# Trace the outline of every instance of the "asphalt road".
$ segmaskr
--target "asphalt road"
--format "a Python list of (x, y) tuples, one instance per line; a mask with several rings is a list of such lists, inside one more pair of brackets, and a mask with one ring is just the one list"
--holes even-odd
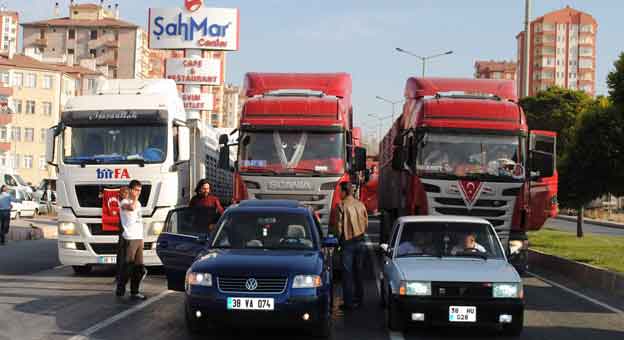
[[(7, 247), (0, 247), (0, 340), (79, 339), (117, 340), (158, 339), (304, 339), (312, 338), (298, 330), (219, 329), (202, 337), (193, 337), (186, 331), (182, 307), (183, 297), (181, 293), (166, 291), (164, 276), (151, 272), (143, 287), (150, 300), (142, 303), (113, 297), (112, 271), (100, 270), (89, 276), (74, 276), (70, 267), (56, 267), (55, 241), (25, 241), (13, 243)], [(533, 277), (526, 277), (525, 282), (525, 294), (527, 298), (524, 332), (520, 339), (624, 339), (624, 314), (615, 312)], [(388, 333), (384, 323), (385, 315), (379, 304), (379, 298), (374, 278), (377, 274), (372, 252), (366, 270), (365, 290), (367, 299), (359, 310), (345, 314), (335, 307), (333, 339), (397, 339), (432, 339), (436, 338), (465, 339), (498, 338), (497, 334), (489, 330), (463, 329), (411, 329), (405, 334)], [(335, 294), (341, 295), (338, 285)], [(342, 302), (337, 297), (336, 306)], [(612, 303), (607, 298), (603, 302)]]
[[(624, 229), (612, 228), (594, 224), (588, 221), (584, 221), (583, 229), (584, 233), (589, 233), (605, 235), (618, 236), (624, 236)], [(571, 232), (576, 233), (577, 227), (576, 222), (553, 218), (548, 220), (545, 224), (545, 227), (558, 230)]]

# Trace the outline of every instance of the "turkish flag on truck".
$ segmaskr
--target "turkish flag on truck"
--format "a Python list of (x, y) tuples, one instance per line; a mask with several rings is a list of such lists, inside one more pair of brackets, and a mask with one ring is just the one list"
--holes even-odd
[(107, 189), (105, 188), (102, 194), (102, 231), (120, 231), (120, 202), (119, 189)]

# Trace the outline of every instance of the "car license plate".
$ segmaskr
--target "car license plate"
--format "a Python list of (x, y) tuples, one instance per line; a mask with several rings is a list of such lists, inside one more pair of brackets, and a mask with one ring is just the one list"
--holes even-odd
[(97, 261), (99, 265), (100, 264), (116, 264), (116, 256), (99, 256)]
[(274, 311), (274, 298), (248, 298), (228, 297), (227, 302), (227, 310), (253, 310)]
[(449, 306), (449, 322), (476, 322), (476, 307), (472, 306)]

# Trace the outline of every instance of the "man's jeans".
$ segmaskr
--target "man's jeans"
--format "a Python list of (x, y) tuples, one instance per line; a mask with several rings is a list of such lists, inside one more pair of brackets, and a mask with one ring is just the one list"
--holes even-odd
[(352, 306), (356, 303), (361, 303), (364, 295), (362, 271), (362, 262), (364, 250), (363, 240), (350, 240), (342, 242), (342, 276), (343, 296), (344, 304), (347, 306)]

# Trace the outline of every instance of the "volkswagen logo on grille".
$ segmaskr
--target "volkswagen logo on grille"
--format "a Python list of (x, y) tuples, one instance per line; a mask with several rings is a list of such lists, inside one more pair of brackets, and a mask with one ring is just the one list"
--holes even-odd
[(258, 287), (258, 283), (256, 279), (252, 278), (251, 278), (247, 280), (245, 284), (246, 289), (250, 291), (254, 291)]

